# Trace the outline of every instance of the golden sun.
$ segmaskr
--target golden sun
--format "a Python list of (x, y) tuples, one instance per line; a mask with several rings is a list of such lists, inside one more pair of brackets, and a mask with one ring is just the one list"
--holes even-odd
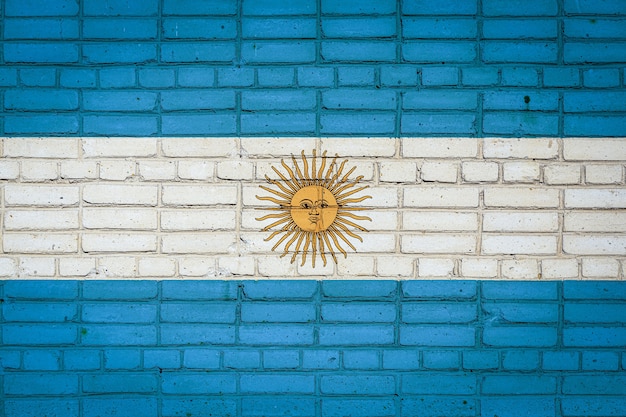
[(353, 230), (368, 231), (351, 220), (372, 220), (368, 217), (357, 215), (351, 212), (367, 209), (362, 207), (348, 207), (349, 204), (362, 202), (372, 196), (353, 196), (369, 186), (357, 186), (363, 177), (362, 175), (350, 182), (349, 177), (357, 167), (352, 168), (343, 174), (347, 159), (338, 164), (336, 155), (327, 167), (326, 151), (321, 155), (321, 165), (317, 168), (317, 153), (314, 149), (310, 167), (303, 150), (301, 154), (302, 162), (302, 170), (293, 155), (292, 159), (295, 172), (281, 159), (281, 164), (287, 173), (287, 177), (275, 167), (271, 167), (281, 179), (282, 183), (265, 176), (267, 182), (277, 187), (277, 189), (264, 186), (259, 186), (275, 196), (256, 196), (257, 199), (275, 203), (279, 207), (259, 208), (278, 212), (255, 219), (259, 221), (278, 219), (261, 230), (266, 231), (276, 227), (281, 229), (273, 231), (265, 242), (281, 235), (273, 247), (272, 252), (285, 241), (282, 257), (286, 256), (293, 246), (291, 263), (295, 263), (298, 253), (302, 258), (302, 265), (306, 263), (307, 253), (311, 251), (311, 261), (314, 268), (318, 253), (326, 267), (328, 253), (337, 264), (335, 250), (347, 257), (347, 253), (342, 244), (346, 245), (356, 252), (354, 245), (349, 241), (348, 237), (363, 241)]

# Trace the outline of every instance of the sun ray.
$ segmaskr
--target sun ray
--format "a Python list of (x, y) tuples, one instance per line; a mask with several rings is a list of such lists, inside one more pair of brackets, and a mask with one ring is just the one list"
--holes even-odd
[(285, 219), (281, 219), (263, 228), (262, 231), (267, 231), (276, 226), (280, 225), (284, 223), (288, 223), (290, 220), (286, 218)]
[(336, 180), (341, 174), (347, 161), (348, 160), (344, 160), (340, 165), (338, 170), (337, 171), (331, 178), (330, 183), (327, 184), (325, 188), (330, 189), (332, 189)]
[(338, 217), (349, 217), (356, 220), (365, 220), (372, 221), (372, 219), (370, 217), (366, 216), (359, 216), (354, 214), (347, 211), (346, 212), (342, 212), (338, 214)]
[(286, 178), (276, 167), (272, 166), (272, 168), (274, 171), (281, 179), (294, 193), (298, 191), (298, 189), (294, 183)]
[(327, 171), (323, 181), (322, 186), (327, 187), (328, 187), (331, 177), (334, 168), (336, 167), (337, 163), (338, 156), (336, 155), (331, 162), (331, 163)]
[(322, 259), (324, 267), (325, 266), (327, 265), (327, 260), (325, 254), (324, 241), (323, 243), (322, 234), (320, 233), (316, 233), (316, 237), (318, 240), (318, 244), (320, 251), (320, 255)]
[(324, 233), (322, 236), (334, 261), (336, 265), (338, 263), (337, 260), (337, 259), (332, 246), (328, 238), (328, 233)]
[(288, 195), (272, 189), (264, 186), (258, 186), (261, 188), (276, 195), (277, 196), (284, 198), (287, 200), (289, 200), (291, 199), (293, 195)]
[(320, 180), (323, 178), (323, 172), (326, 165), (326, 152), (325, 150), (322, 154), (322, 162), (319, 170), (317, 174), (317, 179)]
[(367, 188), (368, 188), (367, 184), (366, 186), (361, 187), (351, 191), (343, 193), (344, 194), (338, 195), (336, 193), (338, 201), (346, 198)]
[(269, 201), (279, 205), (282, 207), (289, 207), (290, 203), (290, 201), (284, 201), (286, 200), (280, 201), (272, 197), (262, 196), (256, 196), (257, 199), (265, 201)]
[(292, 238), (288, 241), (284, 248), (284, 253), (280, 256), (283, 257), (288, 253), (289, 248), (300, 235), (302, 232), (301, 230), (297, 229), (295, 229), (295, 233)]
[(259, 218), (255, 218), (255, 220), (260, 221), (264, 221), (268, 219), (275, 218), (290, 217), (289, 214), (290, 213), (282, 213), (280, 214), (270, 214), (263, 216)]
[(343, 206), (344, 205), (348, 204), (361, 202), (369, 198), (373, 198), (370, 196), (363, 196), (363, 197), (351, 199), (343, 200), (338, 200), (338, 203)]
[(286, 194), (290, 196), (290, 198), (297, 192), (297, 188), (295, 191), (286, 187), (278, 181), (272, 179), (265, 175), (266, 181), (269, 183), (278, 187)]
[(295, 231), (295, 229), (291, 229), (290, 231), (288, 225), (286, 226), (280, 230), (273, 232), (268, 238), (264, 239), (264, 241), (268, 241), (272, 239), (275, 236), (281, 233), (286, 232), (279, 240), (274, 246), (272, 249), (272, 251), (276, 249), (283, 241)]
[[(353, 232), (345, 225), (340, 221), (337, 221), (334, 225), (335, 229), (339, 232), (339, 228), (351, 237), (356, 239), (362, 242), (363, 241), (361, 237), (357, 235)], [(355, 250), (357, 249), (352, 249)]]
[(336, 234), (332, 228), (328, 228), (330, 229), (327, 229), (327, 235), (329, 235), (335, 244), (335, 245), (339, 251), (343, 254), (344, 258), (347, 258), (347, 253), (343, 247), (340, 244), (337, 239), (337, 235)]
[(363, 178), (363, 176), (359, 176), (352, 182), (348, 182), (341, 186), (330, 191), (339, 196), (343, 191), (353, 187), (359, 184), (361, 179)]
[(356, 165), (355, 167), (351, 168), (346, 174), (331, 187), (329, 188), (331, 192), (335, 192), (336, 188), (340, 187), (341, 186), (346, 183), (349, 176), (356, 169)]
[(336, 220), (336, 222), (349, 226), (353, 227), (361, 231), (367, 232), (368, 230), (365, 228), (355, 223), (348, 220), (341, 216), (338, 216)]
[(307, 185), (304, 177), (303, 176), (302, 171), (301, 171), (296, 159), (295, 156), (292, 155), (292, 160), (297, 173), (298, 177), (303, 185), (301, 186), (305, 186)]
[(300, 231), (299, 236), (293, 255), (291, 259), (291, 263), (295, 263), (294, 262), (300, 250), (300, 247), (304, 238), (306, 234), (306, 232)]
[(333, 226), (330, 230), (345, 242), (352, 250), (356, 251), (356, 249), (353, 245), (345, 236), (340, 230)]
[(296, 191), (301, 188), (302, 188), (302, 186), (296, 177), (292, 169), (281, 159), (281, 164), (287, 171), (293, 183), (296, 188)]

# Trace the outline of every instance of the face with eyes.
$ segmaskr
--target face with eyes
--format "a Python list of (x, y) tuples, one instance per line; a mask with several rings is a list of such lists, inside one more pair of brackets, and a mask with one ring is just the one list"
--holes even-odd
[(337, 215), (338, 209), (337, 203), (333, 194), (327, 189), (321, 186), (313, 185), (301, 188), (293, 197), (291, 201), (291, 216), (296, 224), (304, 231), (309, 232), (317, 232), (325, 230), (333, 223)]

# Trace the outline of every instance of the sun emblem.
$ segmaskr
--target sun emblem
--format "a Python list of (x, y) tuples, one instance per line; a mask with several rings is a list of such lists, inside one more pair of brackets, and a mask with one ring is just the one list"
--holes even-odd
[(281, 159), (282, 167), (286, 170), (288, 178), (275, 167), (271, 167), (281, 179), (282, 183), (265, 176), (267, 182), (277, 187), (277, 189), (264, 186), (259, 187), (276, 196), (255, 196), (260, 200), (274, 202), (279, 207), (258, 208), (262, 210), (279, 211), (256, 219), (260, 221), (271, 219), (278, 219), (261, 230), (268, 231), (273, 228), (280, 227), (269, 235), (264, 241), (268, 241), (282, 234), (271, 250), (273, 251), (286, 241), (281, 257), (285, 257), (293, 246), (291, 263), (295, 263), (298, 253), (302, 258), (302, 266), (306, 261), (308, 252), (311, 251), (312, 268), (314, 267), (318, 253), (326, 267), (328, 253), (337, 264), (336, 251), (342, 253), (345, 259), (347, 253), (342, 244), (346, 245), (356, 252), (356, 249), (347, 236), (362, 241), (361, 237), (355, 233), (356, 230), (364, 232), (369, 231), (351, 220), (372, 220), (368, 217), (356, 215), (352, 211), (367, 210), (363, 207), (348, 207), (349, 204), (362, 202), (372, 196), (353, 196), (369, 186), (357, 186), (363, 177), (362, 175), (351, 181), (349, 177), (357, 167), (352, 168), (343, 174), (347, 160), (337, 164), (337, 154), (327, 167), (326, 151), (321, 155), (321, 163), (318, 170), (316, 153), (314, 149), (310, 167), (303, 150), (301, 154), (302, 170), (293, 154), (292, 159), (295, 172)]

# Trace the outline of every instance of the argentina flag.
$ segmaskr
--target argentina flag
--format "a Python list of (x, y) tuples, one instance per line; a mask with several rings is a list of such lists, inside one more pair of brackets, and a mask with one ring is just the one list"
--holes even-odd
[(13, 417), (423, 417), (626, 417), (626, 57), (625, 2), (618, 0), (473, 0), (430, 2), (422, 0), (2, 0), (0, 67), (0, 416)]

